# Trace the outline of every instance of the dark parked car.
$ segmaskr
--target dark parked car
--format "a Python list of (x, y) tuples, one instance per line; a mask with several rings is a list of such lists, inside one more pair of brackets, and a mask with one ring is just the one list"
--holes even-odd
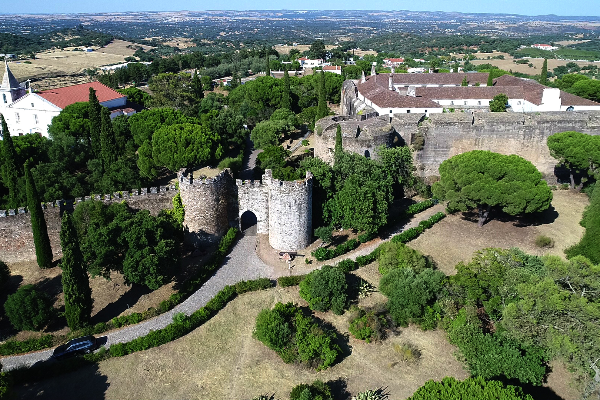
[(57, 359), (65, 358), (73, 355), (80, 354), (85, 354), (90, 353), (97, 348), (97, 342), (95, 336), (85, 336), (79, 338), (73, 339), (63, 345), (57, 347), (54, 351), (52, 356)]

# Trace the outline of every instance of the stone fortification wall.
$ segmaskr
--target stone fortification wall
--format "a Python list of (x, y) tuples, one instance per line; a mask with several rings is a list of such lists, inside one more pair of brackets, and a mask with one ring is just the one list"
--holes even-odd
[(379, 115), (372, 107), (368, 106), (362, 101), (358, 99), (358, 91), (357, 84), (358, 80), (345, 80), (342, 86), (340, 110), (341, 108), (341, 114), (354, 117), (360, 119), (365, 119)]
[[(157, 215), (161, 210), (172, 208), (172, 200), (177, 192), (174, 186), (161, 186), (161, 187), (134, 189), (130, 191), (118, 192), (112, 194), (88, 196), (69, 200), (58, 200), (53, 203), (43, 203), (44, 215), (53, 252), (55, 258), (60, 258), (62, 254), (60, 239), (61, 215), (66, 210), (73, 210), (81, 201), (99, 200), (109, 204), (113, 202), (127, 201), (132, 208), (149, 210), (152, 215)], [(0, 210), (0, 259), (8, 263), (35, 260), (35, 249), (33, 241), (33, 234), (31, 229), (30, 216), (25, 207), (21, 207), (17, 210)]]
[(271, 170), (267, 170), (263, 178), (263, 183), (268, 187), (269, 197), (269, 242), (273, 248), (283, 251), (295, 251), (307, 247), (310, 243), (312, 236), (312, 174), (307, 170), (305, 180), (287, 181), (280, 181), (272, 178)]
[(345, 150), (373, 158), (377, 158), (376, 149), (380, 146), (390, 146), (394, 138), (394, 127), (390, 123), (388, 117), (378, 117), (362, 120), (346, 116), (329, 116), (317, 121), (315, 127), (316, 133), (314, 146), (315, 156), (330, 164), (333, 163), (337, 126), (341, 126), (342, 136), (342, 145)]
[(247, 210), (255, 214), (257, 221), (257, 233), (264, 234), (269, 234), (269, 196), (268, 187), (259, 181), (243, 181), (239, 179), (236, 182), (238, 194), (239, 208), (239, 222), (242, 218), (242, 216)]
[(192, 171), (183, 170), (178, 173), (178, 179), (181, 196), (185, 209), (184, 228), (186, 244), (196, 247), (206, 244), (216, 243), (227, 231), (230, 226), (234, 226), (237, 215), (237, 205), (234, 181), (229, 169), (226, 169), (214, 178), (194, 179)]
[(593, 135), (600, 134), (600, 113), (591, 111), (576, 112), (512, 113), (461, 113), (433, 114), (418, 126), (418, 133), (424, 136), (425, 142), (423, 149), (415, 153), (415, 160), (419, 175), (426, 177), (438, 175), (438, 169), (441, 162), (457, 154), (473, 150), (488, 150), (504, 154), (517, 154), (533, 163), (549, 182), (555, 182), (554, 169), (557, 161), (550, 154), (546, 143), (549, 136), (556, 133), (566, 131), (577, 131)]

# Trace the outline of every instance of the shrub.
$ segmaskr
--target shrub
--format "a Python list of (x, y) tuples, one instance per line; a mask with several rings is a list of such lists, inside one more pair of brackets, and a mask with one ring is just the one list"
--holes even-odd
[(319, 370), (325, 369), (334, 363), (341, 352), (339, 346), (335, 343), (337, 336), (335, 332), (320, 327), (316, 319), (311, 316), (305, 316), (300, 308), (291, 303), (283, 304), (278, 302), (272, 310), (262, 310), (257, 317), (253, 337), (260, 341), (279, 355), (285, 363), (290, 363), (298, 361), (315, 367)]
[(383, 389), (379, 389), (375, 390), (368, 390), (363, 392), (359, 392), (356, 396), (353, 397), (353, 400), (387, 400), (389, 397), (387, 393), (385, 393)]
[(428, 381), (411, 396), (406, 400), (451, 400), (466, 399), (489, 400), (534, 400), (529, 394), (525, 395), (520, 387), (511, 386), (495, 380), (486, 380), (481, 377), (471, 377), (461, 382), (452, 377), (446, 377), (440, 382), (436, 382), (432, 380)]
[(535, 245), (540, 248), (550, 248), (554, 246), (554, 241), (549, 237), (542, 235), (538, 235), (535, 240)]
[(238, 295), (244, 293), (252, 291), (262, 290), (267, 289), (273, 287), (273, 282), (268, 278), (259, 278), (259, 279), (248, 281), (242, 281), (235, 284), (235, 290)]
[(320, 239), (324, 243), (329, 243), (332, 241), (333, 235), (333, 227), (329, 226), (324, 226), (322, 227), (316, 228), (314, 231), (314, 235)]
[(414, 345), (410, 343), (406, 342), (404, 343), (394, 343), (393, 348), (394, 352), (400, 356), (401, 361), (410, 363), (415, 362), (419, 360), (421, 356), (421, 351)]
[(319, 248), (311, 253), (318, 261), (323, 261), (331, 259), (347, 253), (353, 250), (359, 246), (359, 242), (355, 239), (351, 239), (339, 245), (334, 249), (328, 249), (323, 247)]
[(394, 236), (391, 240), (391, 242), (396, 243), (406, 243), (416, 238), (423, 232), (423, 228), (419, 226), (418, 227), (410, 228), (397, 235)]
[(364, 256), (357, 256), (356, 261), (359, 267), (365, 266), (377, 260), (377, 256), (379, 252), (374, 251), (368, 255)]
[(14, 328), (18, 330), (40, 330), (48, 324), (54, 315), (54, 311), (51, 300), (46, 294), (35, 289), (34, 285), (26, 285), (19, 288), (17, 292), (9, 296), (4, 305), (6, 314)]
[(302, 140), (301, 144), (303, 145), (301, 146), (309, 146), (309, 141), (307, 139), (303, 139), (305, 140)]
[(231, 170), (233, 174), (235, 174), (239, 173), (242, 169), (242, 165), (243, 165), (241, 157), (237, 157), (233, 158), (231, 157), (227, 157), (220, 161), (218, 165), (218, 168), (222, 170), (228, 168)]
[(424, 314), (426, 306), (431, 305), (435, 300), (437, 294), (441, 289), (446, 276), (441, 272), (430, 269), (426, 269), (418, 274), (412, 268), (402, 268), (393, 270), (381, 278), (379, 289), (382, 293), (388, 297), (388, 306), (391, 316), (398, 325), (407, 327), (410, 322), (420, 322), (421, 318)]
[(282, 287), (296, 286), (300, 284), (300, 282), (307, 276), (305, 275), (298, 275), (296, 276), (286, 276), (278, 278), (277, 281), (278, 285)]
[(341, 315), (346, 305), (347, 297), (346, 292), (348, 287), (346, 279), (346, 274), (339, 269), (326, 265), (319, 270), (312, 271), (305, 279), (300, 282), (300, 296), (309, 303), (309, 307), (313, 310), (322, 311), (326, 311), (330, 309), (336, 314)]
[(8, 281), (10, 277), (10, 271), (6, 263), (4, 263), (1, 259), (0, 262), (0, 288), (4, 286)]
[(345, 273), (347, 273), (355, 270), (359, 268), (356, 262), (350, 259), (346, 259), (341, 261), (334, 267)]
[(358, 241), (361, 243), (365, 243), (375, 238), (375, 234), (370, 232), (368, 232), (358, 236)]
[(309, 385), (307, 384), (300, 384), (294, 387), (290, 393), (290, 400), (333, 400), (333, 396), (330, 388), (328, 384), (318, 380)]
[(349, 328), (350, 333), (357, 339), (364, 340), (368, 343), (382, 338), (383, 330), (387, 324), (385, 318), (379, 315), (374, 311), (367, 311), (360, 309), (356, 317), (350, 321)]
[[(8, 398), (10, 387), (9, 377), (7, 373), (4, 373), (0, 372), (0, 399), (3, 399)], [(0, 371), (2, 367), (0, 363)]]
[(485, 379), (503, 376), (509, 379), (517, 379), (523, 383), (530, 383), (536, 385), (541, 385), (547, 371), (547, 357), (545, 351), (539, 348), (531, 346), (524, 346), (500, 333), (490, 334), (484, 334), (474, 310), (470, 314), (468, 309), (462, 308), (456, 318), (450, 322), (447, 331), (450, 342), (458, 347), (464, 358), (472, 375), (479, 376)]
[(387, 242), (379, 246), (379, 272), (384, 275), (395, 269), (402, 268), (411, 268), (417, 273), (421, 272), (427, 268), (431, 268), (431, 264), (427, 258), (422, 253), (407, 246), (401, 243)]

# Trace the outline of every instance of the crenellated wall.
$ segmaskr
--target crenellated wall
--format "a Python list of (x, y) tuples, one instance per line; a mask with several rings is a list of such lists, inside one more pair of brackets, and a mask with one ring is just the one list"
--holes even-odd
[[(9, 263), (24, 261), (35, 260), (35, 250), (33, 242), (33, 234), (31, 229), (30, 216), (25, 207), (21, 207), (17, 210), (0, 210), (0, 259)], [(172, 200), (177, 192), (175, 186), (162, 186), (150, 188), (134, 189), (130, 191), (117, 192), (110, 194), (93, 196), (94, 200), (100, 200), (108, 204), (114, 202), (126, 201), (132, 208), (149, 210), (152, 215), (157, 215), (161, 210), (172, 208)], [(91, 200), (92, 196), (67, 200), (58, 200), (53, 203), (43, 203), (43, 209), (51, 245), (55, 258), (62, 257), (60, 242), (61, 215), (64, 210), (72, 210), (79, 202)]]
[(261, 182), (236, 180), (236, 185), (238, 190), (239, 212), (239, 220), (246, 211), (252, 211), (256, 215), (258, 233), (268, 234), (271, 247), (281, 251), (297, 251), (308, 246), (312, 237), (312, 174), (307, 171), (305, 179), (293, 181), (282, 181), (273, 179), (271, 170), (266, 170)]
[(182, 170), (178, 173), (178, 178), (181, 197), (185, 208), (184, 228), (186, 244), (196, 247), (208, 243), (216, 243), (226, 233), (230, 226), (236, 226), (237, 208), (236, 193), (232, 175), (230, 169), (225, 169), (214, 178), (194, 179), (192, 171)]

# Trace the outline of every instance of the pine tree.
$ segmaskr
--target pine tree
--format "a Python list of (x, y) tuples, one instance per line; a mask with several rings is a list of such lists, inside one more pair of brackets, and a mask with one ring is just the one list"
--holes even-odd
[(319, 75), (319, 92), (317, 114), (316, 118), (317, 120), (325, 117), (329, 114), (327, 104), (326, 98), (325, 73), (322, 71)]
[(91, 316), (93, 301), (89, 284), (89, 278), (86, 270), (77, 235), (70, 213), (66, 212), (63, 214), (60, 237), (63, 254), (61, 262), (62, 274), (62, 283), (65, 302), (65, 316), (69, 327), (73, 330), (79, 329), (89, 324)]
[(284, 72), (283, 81), (283, 90), (281, 104), (280, 108), (291, 110), (290, 86), (290, 83), (289, 76), (287, 68), (286, 68)]
[(488, 87), (493, 86), (493, 70), (491, 70), (488, 74), (487, 84), (486, 84)]
[(539, 82), (544, 85), (547, 85), (548, 83), (548, 63), (547, 59), (544, 59)]
[(27, 202), (30, 215), (32, 229), (37, 261), (39, 267), (43, 269), (51, 267), (53, 257), (45, 219), (40, 200), (30, 168), (27, 162), (24, 167), (25, 171)]
[(105, 107), (101, 107), (101, 134), (100, 138), (101, 146), (101, 150), (100, 157), (106, 170), (109, 166), (116, 161), (118, 150), (110, 116), (110, 111)]
[(338, 124), (337, 127), (336, 134), (335, 147), (334, 152), (334, 156), (338, 156), (342, 153), (343, 149), (341, 125)]
[(8, 127), (3, 115), (0, 113), (0, 120), (2, 128), (2, 156), (4, 160), (4, 164), (2, 167), (2, 178), (9, 191), (8, 208), (14, 209), (20, 206), (18, 203), (19, 196), (18, 195), (18, 172), (16, 163), (17, 155)]
[(94, 89), (90, 87), (89, 90), (89, 109), (90, 131), (90, 136), (89, 140), (93, 154), (97, 157), (100, 157), (101, 149), (101, 113), (102, 107), (99, 102)]

